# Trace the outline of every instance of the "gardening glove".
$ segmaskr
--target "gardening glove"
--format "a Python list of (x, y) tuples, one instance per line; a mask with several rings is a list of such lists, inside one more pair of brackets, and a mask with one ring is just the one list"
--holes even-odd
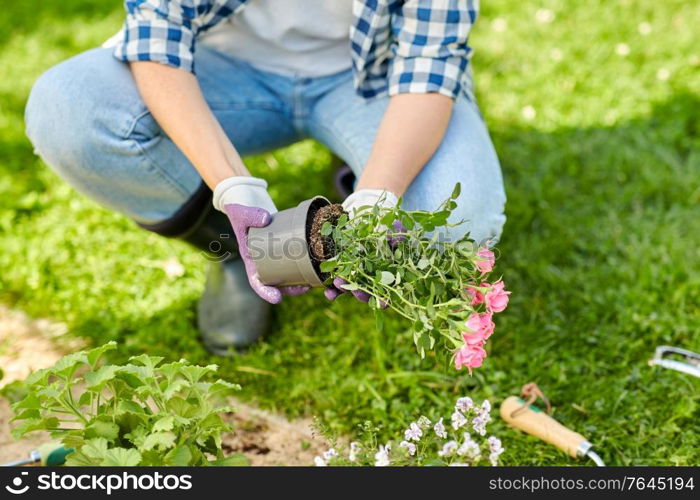
[(345, 200), (342, 204), (343, 209), (349, 214), (350, 218), (352, 218), (367, 210), (371, 210), (376, 204), (381, 208), (394, 208), (398, 202), (398, 197), (393, 193), (389, 191), (380, 189), (368, 189), (360, 189), (354, 192), (349, 196)]
[(221, 181), (214, 190), (213, 199), (213, 204), (216, 209), (225, 213), (228, 217), (237, 240), (240, 255), (243, 261), (251, 288), (263, 299), (272, 304), (277, 304), (281, 302), (283, 294), (290, 295), (298, 295), (307, 292), (310, 287), (300, 286), (278, 287), (265, 285), (259, 278), (255, 265), (249, 254), (247, 243), (248, 229), (252, 227), (266, 227), (271, 221), (272, 215), (277, 214), (277, 209), (267, 191), (267, 183), (262, 179), (244, 176), (234, 176)]
[[(398, 204), (398, 197), (393, 193), (387, 190), (377, 189), (361, 189), (351, 194), (342, 204), (344, 209), (349, 215), (351, 219), (356, 216), (360, 215), (364, 212), (371, 209), (377, 204), (379, 208), (392, 209)], [(395, 236), (395, 233), (405, 233), (405, 229), (399, 220), (395, 220), (391, 229), (387, 230), (387, 236), (390, 246), (394, 249), (404, 238), (404, 236)], [(387, 228), (380, 226), (377, 230), (386, 230)]]

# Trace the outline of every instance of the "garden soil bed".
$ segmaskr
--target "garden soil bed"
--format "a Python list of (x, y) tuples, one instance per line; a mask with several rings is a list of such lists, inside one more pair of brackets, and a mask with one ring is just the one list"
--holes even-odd
[(232, 404), (237, 411), (229, 416), (235, 428), (235, 432), (225, 435), (223, 441), (223, 450), (226, 455), (233, 453), (244, 453), (253, 465), (260, 466), (274, 465), (303, 466), (313, 465), (314, 457), (324, 452), (328, 447), (324, 439), (313, 431), (310, 418), (291, 421), (280, 415), (258, 409), (234, 400)]

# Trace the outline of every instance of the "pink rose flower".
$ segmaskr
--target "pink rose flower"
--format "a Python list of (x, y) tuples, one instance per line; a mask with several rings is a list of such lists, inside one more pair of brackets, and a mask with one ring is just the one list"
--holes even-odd
[(455, 358), (455, 366), (458, 370), (465, 366), (467, 367), (470, 373), (473, 368), (477, 368), (481, 366), (486, 355), (486, 352), (481, 345), (465, 345), (457, 351)]
[[(473, 306), (480, 304), (484, 302), (484, 295), (476, 287), (476, 285), (470, 285), (465, 290), (467, 297), (470, 301), (470, 305)], [(491, 286), (486, 283), (484, 283), (483, 286)]]
[(462, 333), (465, 344), (472, 345), (482, 344), (486, 340), (486, 336), (482, 326), (482, 322), (479, 313), (472, 313), (466, 321), (466, 326), (471, 331)]
[(489, 312), (487, 313), (481, 314), (480, 319), (481, 319), (482, 329), (485, 335), (485, 339), (488, 339), (493, 333), (495, 328), (495, 324), (492, 319), (493, 313)]
[(481, 344), (488, 339), (493, 332), (495, 327), (495, 325), (492, 319), (492, 313), (478, 314), (480, 313), (472, 313), (466, 321), (466, 325), (470, 332), (465, 332), (462, 334), (463, 338), (467, 344), (472, 345)]
[(476, 267), (484, 274), (489, 272), (493, 269), (495, 262), (495, 254), (490, 250), (485, 248), (478, 251), (477, 254), (478, 259), (475, 262)]
[(501, 312), (506, 309), (509, 299), (508, 295), (512, 292), (505, 290), (503, 281), (498, 281), (492, 285), (491, 291), (486, 292), (484, 297), (487, 309), (492, 312), (497, 313)]

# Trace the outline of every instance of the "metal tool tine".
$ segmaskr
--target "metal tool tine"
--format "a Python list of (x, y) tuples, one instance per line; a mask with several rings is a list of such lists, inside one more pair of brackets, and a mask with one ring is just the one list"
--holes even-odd
[[(660, 346), (656, 348), (654, 356), (649, 362), (650, 365), (656, 365), (698, 377), (700, 378), (700, 354), (684, 349), (671, 346)], [(680, 361), (666, 358), (667, 354), (673, 354), (684, 357), (685, 361)]]

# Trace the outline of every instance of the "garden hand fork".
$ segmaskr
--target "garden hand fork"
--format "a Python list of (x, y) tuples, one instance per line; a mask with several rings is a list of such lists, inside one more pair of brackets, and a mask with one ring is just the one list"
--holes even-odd
[(1, 464), (0, 467), (8, 467), (34, 464), (39, 462), (43, 465), (48, 466), (64, 465), (66, 456), (74, 450), (72, 449), (67, 449), (59, 443), (55, 442), (49, 442), (38, 447), (38, 449), (31, 451), (28, 457), (10, 462)]
[[(574, 458), (588, 457), (598, 466), (605, 466), (604, 462), (592, 449), (592, 444), (582, 435), (564, 426), (549, 415), (550, 403), (535, 383), (523, 385), (522, 392), (523, 398), (528, 397), (527, 401), (515, 396), (510, 396), (503, 401), (500, 408), (500, 415), (508, 424), (555, 446)], [(542, 398), (548, 408), (546, 412), (533, 405), (538, 396)]]
[[(654, 357), (649, 361), (649, 365), (653, 366), (655, 365), (692, 375), (700, 378), (700, 354), (684, 349), (671, 346), (658, 346), (655, 351)], [(668, 355), (680, 356), (682, 360), (675, 359), (671, 359)]]

